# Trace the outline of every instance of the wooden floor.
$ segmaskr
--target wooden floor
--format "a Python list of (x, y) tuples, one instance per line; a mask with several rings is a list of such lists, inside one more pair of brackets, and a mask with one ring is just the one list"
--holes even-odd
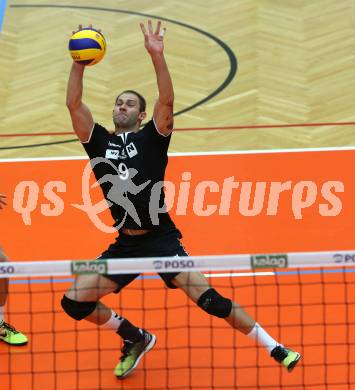
[[(65, 88), (71, 61), (67, 49), (67, 43), (71, 32), (80, 23), (85, 25), (91, 23), (102, 29), (108, 42), (108, 50), (105, 60), (86, 71), (84, 100), (93, 112), (95, 120), (107, 126), (111, 126), (111, 111), (115, 97), (121, 90), (129, 88), (138, 90), (148, 98), (148, 116), (152, 112), (156, 91), (153, 68), (143, 46), (139, 22), (147, 19), (147, 14), (163, 19), (168, 30), (166, 37), (166, 55), (175, 85), (176, 97), (175, 112), (185, 110), (225, 86), (217, 95), (195, 108), (176, 116), (176, 128), (200, 128), (217, 127), (219, 130), (181, 131), (174, 136), (170, 151), (195, 151), (344, 146), (355, 145), (355, 126), (300, 127), (269, 129), (222, 130), (224, 126), (243, 125), (333, 122), (355, 121), (355, 91), (353, 84), (355, 79), (354, 32), (355, 0), (328, 0), (296, 1), (254, 0), (223, 1), (202, 0), (185, 1), (171, 0), (137, 1), (120, 0), (83, 1), (9, 0), (0, 39), (1, 56), (0, 61), (0, 134), (49, 133), (40, 137), (0, 137), (0, 149), (0, 157), (81, 155), (83, 151), (78, 142), (69, 142), (74, 136), (55, 136), (50, 133), (72, 131), (65, 105)], [(238, 59), (238, 74), (233, 78), (233, 55)], [(47, 146), (22, 148), (18, 146), (51, 143)]]
[[(355, 28), (355, 0), (130, 0), (9, 0), (0, 39), (0, 159), (9, 158), (83, 155), (84, 151), (73, 134), (54, 135), (58, 132), (71, 132), (71, 125), (65, 105), (65, 90), (71, 62), (67, 47), (71, 32), (80, 23), (101, 28), (108, 42), (108, 52), (102, 63), (86, 70), (84, 100), (92, 110), (95, 120), (109, 128), (114, 99), (123, 89), (135, 89), (147, 97), (149, 117), (157, 94), (153, 68), (143, 46), (139, 21), (162, 18), (166, 27), (166, 55), (175, 86), (175, 108), (177, 129), (169, 151), (176, 152), (355, 146)], [(106, 336), (99, 340), (104, 353), (97, 352), (96, 331), (90, 338), (94, 352), (86, 353), (74, 339), (73, 323), (60, 312), (54, 314), (52, 304), (60, 311), (59, 300), (67, 284), (11, 285), (10, 299), (15, 321), (30, 337), (31, 343), (22, 350), (0, 346), (0, 388), (24, 389), (29, 382), (30, 389), (112, 389), (157, 388), (206, 389), (226, 389), (229, 383), (236, 389), (354, 389), (355, 377), (351, 365), (354, 361), (354, 274), (322, 274), (281, 276), (290, 282), (293, 293), (276, 296), (284, 286), (278, 281), (264, 289), (264, 279), (258, 279), (258, 289), (245, 289), (239, 280), (235, 296), (257, 313), (260, 322), (304, 355), (301, 365), (291, 376), (283, 375), (274, 363), (260, 361), (255, 348), (245, 353), (244, 343), (222, 328), (220, 333), (198, 333), (206, 339), (203, 349), (186, 347), (190, 336), (169, 334), (169, 351), (165, 342), (167, 333), (156, 319), (168, 318), (164, 310), (148, 316), (145, 325), (159, 336), (158, 346), (128, 381), (117, 383), (111, 372), (117, 361), (117, 353), (104, 350), (113, 346)], [(184, 242), (191, 254), (286, 253), (291, 251), (346, 250), (353, 254), (354, 188), (353, 181), (354, 151), (330, 152), (173, 157), (167, 172), (179, 184), (184, 171), (192, 171), (193, 184), (202, 179), (216, 180), (221, 189), (225, 178), (246, 182), (283, 182), (288, 179), (292, 184), (316, 182), (318, 199), (306, 211), (304, 220), (295, 219), (293, 212), (293, 192), (283, 193), (277, 218), (267, 216), (265, 210), (257, 217), (242, 216), (238, 210), (237, 198), (233, 196), (230, 216), (220, 214), (197, 220), (191, 213), (175, 218), (185, 237)], [(1, 212), (3, 221), (0, 240), (12, 260), (89, 259), (100, 253), (112, 238), (98, 231), (83, 212), (72, 206), (80, 202), (81, 190), (80, 172), (86, 161), (2, 162), (0, 166), (0, 191), (7, 193), (9, 206)], [(38, 182), (39, 194), (32, 216), (32, 225), (28, 226), (14, 206), (15, 192), (19, 182)], [(324, 204), (322, 185), (330, 180), (342, 182), (346, 191), (339, 194), (343, 210), (339, 216), (325, 218), (319, 211)], [(52, 180), (67, 185), (67, 191), (60, 195), (65, 201), (65, 211), (55, 219), (42, 216), (42, 205), (49, 205), (43, 188)], [(181, 326), (185, 333), (191, 318), (203, 325), (203, 312), (187, 310), (181, 314), (171, 311), (173, 327), (178, 318), (187, 319)], [(297, 125), (287, 128), (230, 129), (226, 127), (265, 125)], [(353, 125), (303, 126), (312, 123), (329, 123), (354, 121)], [(202, 358), (207, 361), (208, 371), (194, 371)], [(207, 192), (212, 203), (221, 193)], [(65, 329), (65, 343), (55, 338)], [(184, 302), (174, 294), (176, 305), (183, 306)], [(234, 59), (238, 60), (238, 73), (234, 74)], [(77, 353), (72, 353), (73, 343), (79, 345)], [(163, 376), (155, 375), (163, 364)], [(155, 302), (147, 297), (139, 302)], [(129, 302), (134, 307), (138, 295)], [(28, 315), (28, 304), (35, 315)], [(154, 293), (149, 284), (147, 294)], [(186, 131), (196, 127), (205, 130)], [(221, 372), (221, 363), (228, 369)]]

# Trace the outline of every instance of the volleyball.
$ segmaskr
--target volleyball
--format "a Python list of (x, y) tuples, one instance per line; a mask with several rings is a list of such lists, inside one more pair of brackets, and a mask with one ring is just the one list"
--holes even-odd
[(106, 50), (106, 42), (104, 36), (98, 31), (92, 28), (84, 28), (74, 33), (71, 37), (69, 41), (69, 51), (73, 60), (78, 63), (83, 65), (90, 66), (94, 65), (101, 61), (105, 54)]

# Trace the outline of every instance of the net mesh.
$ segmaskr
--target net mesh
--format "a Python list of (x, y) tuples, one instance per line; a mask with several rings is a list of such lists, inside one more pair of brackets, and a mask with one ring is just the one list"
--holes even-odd
[[(223, 295), (236, 301), (278, 341), (302, 353), (302, 360), (291, 374), (269, 357), (265, 349), (229, 326), (224, 320), (210, 316), (198, 308), (181, 290), (168, 290), (156, 274), (144, 274), (116, 295), (111, 294), (101, 299), (104, 303), (135, 324), (157, 335), (157, 345), (142, 360), (134, 372), (122, 381), (114, 377), (113, 370), (120, 358), (121, 339), (112, 330), (104, 330), (86, 321), (76, 322), (63, 313), (60, 303), (62, 296), (75, 278), (69, 274), (78, 268), (70, 262), (22, 263), (11, 263), (12, 268), (6, 276), (10, 276), (10, 292), (6, 309), (6, 320), (29, 337), (29, 345), (18, 347), (0, 344), (0, 377), (1, 389), (179, 389), (339, 389), (352, 389), (355, 385), (355, 375), (351, 367), (355, 362), (355, 268), (353, 263), (348, 261), (345, 253), (323, 253), (317, 254), (298, 254), (292, 263), (292, 255), (283, 255), (289, 268), (278, 268), (273, 258), (264, 256), (261, 263), (275, 268), (247, 270), (253, 262), (249, 256), (235, 257), (208, 258), (204, 272), (212, 285)], [(155, 268), (157, 259), (130, 262), (125, 271), (134, 273)], [(193, 266), (187, 272), (202, 268), (204, 258), (193, 257)], [(168, 260), (161, 259), (158, 267), (164, 267)], [(107, 264), (110, 273), (110, 265), (119, 263), (111, 259)], [(298, 267), (297, 263), (306, 263), (307, 267)], [(80, 272), (88, 272), (83, 265)], [(207, 268), (214, 261), (215, 267)], [(226, 258), (228, 263), (221, 267)], [(50, 276), (50, 271), (57, 276)]]

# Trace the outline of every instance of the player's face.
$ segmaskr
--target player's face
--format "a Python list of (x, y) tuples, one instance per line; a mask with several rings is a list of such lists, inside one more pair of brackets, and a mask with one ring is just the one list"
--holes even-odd
[(124, 93), (118, 97), (116, 101), (113, 112), (113, 120), (114, 124), (120, 128), (128, 129), (134, 127), (142, 121), (145, 117), (145, 113), (140, 112), (140, 106), (138, 97), (134, 94), (128, 93)]

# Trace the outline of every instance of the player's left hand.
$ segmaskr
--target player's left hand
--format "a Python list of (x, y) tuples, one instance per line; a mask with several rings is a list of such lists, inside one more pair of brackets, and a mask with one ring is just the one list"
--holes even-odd
[(148, 19), (148, 31), (144, 24), (140, 23), (141, 30), (144, 36), (144, 45), (147, 50), (151, 55), (163, 53), (164, 47), (163, 40), (166, 28), (161, 29), (161, 21), (158, 21), (155, 31), (153, 33), (153, 28), (152, 21)]
[(0, 209), (2, 209), (6, 204), (6, 200), (5, 202), (6, 196), (2, 194), (0, 194)]

